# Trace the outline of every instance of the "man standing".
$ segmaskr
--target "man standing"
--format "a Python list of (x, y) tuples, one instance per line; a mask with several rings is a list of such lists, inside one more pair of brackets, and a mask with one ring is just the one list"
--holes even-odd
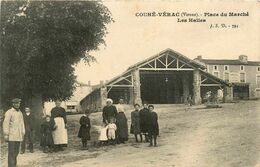
[(25, 127), (25, 134), (24, 139), (21, 145), (21, 152), (20, 152), (21, 154), (25, 153), (26, 142), (27, 144), (28, 142), (28, 148), (31, 153), (33, 153), (33, 131), (34, 121), (34, 117), (30, 110), (31, 109), (27, 107), (26, 109), (25, 107), (25, 113), (23, 115)]
[(59, 151), (63, 151), (64, 150), (63, 147), (67, 147), (68, 141), (67, 126), (67, 122), (66, 113), (65, 109), (61, 107), (61, 100), (56, 100), (55, 103), (56, 107), (54, 107), (51, 111), (51, 116), (54, 121), (56, 126), (57, 126), (53, 132), (52, 132), (54, 144), (54, 150), (55, 152)]
[(20, 110), (21, 99), (16, 98), (12, 100), (12, 105), (14, 106), (5, 113), (5, 118), (3, 124), (4, 137), (7, 142), (8, 140), (8, 167), (16, 167), (17, 165), (17, 157), (19, 153), (20, 144), (24, 137), (25, 133), (25, 129), (23, 117), (22, 113)]

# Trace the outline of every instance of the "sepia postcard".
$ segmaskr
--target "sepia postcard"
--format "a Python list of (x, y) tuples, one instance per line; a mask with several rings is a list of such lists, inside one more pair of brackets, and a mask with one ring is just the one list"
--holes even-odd
[(176, 0), (150, 0), (134, 1), (124, 0), (84, 1), (70, 0), (66, 1), (10, 0), (1, 0), (1, 85), (0, 112), (1, 120), (1, 167), (165, 167), (260, 167), (260, 0), (196, 0), (192, 1)]

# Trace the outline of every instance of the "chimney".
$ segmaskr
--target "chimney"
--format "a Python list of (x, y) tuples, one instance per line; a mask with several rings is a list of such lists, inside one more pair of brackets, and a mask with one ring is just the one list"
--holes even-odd
[(102, 86), (104, 85), (104, 81), (102, 79), (100, 82), (101, 87)]
[(245, 55), (240, 55), (239, 57), (239, 61), (244, 62), (242, 63), (247, 63), (248, 59), (249, 58)]
[(88, 81), (88, 86), (91, 86), (91, 81)]
[(200, 55), (198, 55), (196, 59), (198, 60), (202, 60), (202, 56)]

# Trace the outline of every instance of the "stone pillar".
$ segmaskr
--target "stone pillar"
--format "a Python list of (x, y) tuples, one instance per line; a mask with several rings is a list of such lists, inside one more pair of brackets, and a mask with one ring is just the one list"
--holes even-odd
[(140, 73), (138, 69), (135, 69), (132, 74), (133, 76), (133, 84), (134, 88), (133, 93), (133, 97), (134, 103), (140, 104), (140, 105), (142, 104), (141, 95), (141, 90), (140, 85), (141, 87), (140, 80)]
[(233, 87), (225, 86), (224, 89), (224, 102), (226, 103), (234, 101), (233, 100)]
[(107, 95), (108, 97), (107, 87), (104, 85), (102, 85), (100, 89), (100, 96), (101, 104), (100, 102), (101, 107), (100, 105), (101, 109), (106, 105)]
[(194, 70), (193, 73), (193, 101), (195, 105), (201, 104), (201, 94), (200, 90), (201, 86), (200, 88), (201, 84), (201, 76), (199, 71), (198, 70)]
[(132, 104), (133, 106), (134, 102), (134, 88), (133, 87), (129, 87), (129, 104)]
[(189, 79), (187, 73), (186, 75), (184, 74), (182, 78), (183, 92), (183, 101), (185, 105), (187, 103), (187, 99), (190, 93), (189, 90)]

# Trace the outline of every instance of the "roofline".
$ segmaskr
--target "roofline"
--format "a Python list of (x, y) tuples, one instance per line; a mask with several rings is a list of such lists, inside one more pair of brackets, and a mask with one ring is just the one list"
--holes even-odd
[(136, 63), (136, 64), (133, 65), (128, 68), (128, 69), (132, 69), (136, 67), (137, 67), (143, 63), (144, 63), (150, 60), (155, 58), (160, 55), (167, 52), (171, 52), (177, 54), (177, 55), (189, 60), (191, 60), (189, 61), (201, 67), (202, 68), (206, 69), (206, 66), (201, 63), (189, 58), (186, 56), (185, 56), (182, 54), (169, 48), (166, 49), (156, 54), (141, 61)]
[(100, 86), (94, 89), (88, 94), (83, 98), (81, 99), (79, 103), (81, 104), (83, 100), (87, 98), (89, 96), (96, 91), (101, 88)]
[[(240, 65), (245, 65), (258, 66), (260, 65), (260, 61), (251, 61), (243, 62), (238, 59), (201, 59), (195, 58), (194, 60), (200, 61), (205, 64), (214, 64), (229, 65), (233, 65), (233, 63), (229, 63), (229, 61), (236, 61), (241, 62), (239, 63), (241, 64), (235, 64), (238, 65), (242, 64)], [(226, 63), (218, 62), (220, 61), (227, 61)], [(207, 62), (209, 61), (217, 61), (215, 62)], [(249, 64), (251, 63), (257, 63), (255, 64)]]
[(208, 75), (219, 82), (226, 85), (227, 86), (231, 87), (232, 85), (232, 83), (226, 82), (227, 81), (220, 79), (222, 78), (219, 78), (208, 72), (203, 70), (199, 69), (201, 72), (207, 75)]

